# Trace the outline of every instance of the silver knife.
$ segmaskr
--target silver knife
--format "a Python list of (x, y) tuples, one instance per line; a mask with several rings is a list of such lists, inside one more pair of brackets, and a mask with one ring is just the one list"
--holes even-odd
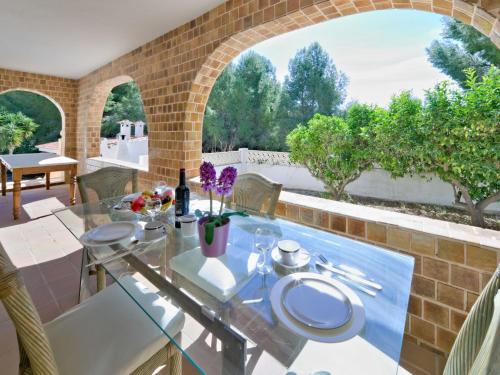
[(373, 291), (360, 285), (357, 283), (344, 277), (339, 275), (338, 277), (345, 282), (346, 282), (353, 287), (373, 297), (377, 296), (376, 295), (376, 292)]
[(366, 286), (368, 286), (379, 291), (382, 290), (382, 286), (379, 284), (375, 282), (368, 280), (365, 279), (357, 275), (352, 274), (330, 265), (325, 264), (320, 262), (316, 262), (316, 265), (321, 267), (331, 272), (333, 272), (346, 278), (350, 280)]

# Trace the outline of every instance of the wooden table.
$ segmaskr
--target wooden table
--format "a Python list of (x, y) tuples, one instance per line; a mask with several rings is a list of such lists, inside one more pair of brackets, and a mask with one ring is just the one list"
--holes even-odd
[(12, 171), (13, 189), (13, 216), (15, 220), (19, 218), (21, 203), (21, 184), (22, 176), (32, 174), (45, 173), (46, 179), (46, 190), (50, 189), (50, 173), (58, 171), (69, 172), (69, 185), (70, 205), (74, 205), (76, 200), (75, 191), (75, 186), (78, 161), (70, 158), (48, 153), (32, 153), (28, 154), (0, 155), (1, 175), (2, 195), (6, 196), (7, 174), (7, 170)]

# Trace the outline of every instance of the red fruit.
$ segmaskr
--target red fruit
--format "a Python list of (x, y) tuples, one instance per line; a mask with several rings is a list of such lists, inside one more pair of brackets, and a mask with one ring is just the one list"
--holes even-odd
[(162, 197), (158, 194), (155, 193), (151, 198), (154, 199), (161, 199)]
[(145, 206), (145, 201), (143, 197), (141, 196), (140, 196), (134, 200), (131, 205), (131, 209), (135, 212), (137, 212), (141, 210), (141, 208)]

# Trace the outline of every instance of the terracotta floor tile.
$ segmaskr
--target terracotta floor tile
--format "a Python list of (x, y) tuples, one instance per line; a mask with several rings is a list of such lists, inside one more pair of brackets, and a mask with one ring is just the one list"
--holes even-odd
[(80, 275), (75, 273), (75, 274), (60, 279), (48, 285), (52, 294), (56, 301), (66, 296), (71, 295), (78, 293), (80, 282)]
[(33, 266), (22, 268), (20, 268), (20, 272), (23, 279), (23, 280), (27, 286), (34, 286), (43, 285), (47, 283), (43, 276), (42, 275), (41, 271), (38, 265), (33, 265)]
[(51, 284), (55, 282), (60, 279), (71, 276), (79, 276), (79, 272), (75, 268), (70, 262), (68, 256), (64, 256), (63, 258), (52, 261), (39, 264), (39, 267), (43, 276), (47, 283)]

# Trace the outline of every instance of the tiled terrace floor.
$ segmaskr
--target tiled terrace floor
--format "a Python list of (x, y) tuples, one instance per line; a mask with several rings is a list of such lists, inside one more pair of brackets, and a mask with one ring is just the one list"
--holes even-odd
[[(12, 196), (9, 192), (6, 197), (0, 197), (0, 239), (16, 266), (20, 268), (28, 289), (44, 322), (49, 321), (76, 304), (78, 297), (79, 269), (81, 262), (81, 245), (53, 215), (31, 220), (23, 208), (19, 221), (14, 222), (11, 215), (12, 203)], [(220, 343), (216, 342), (209, 334), (200, 334), (204, 329), (195, 321), (187, 316), (183, 338), (189, 345), (189, 352), (202, 359), (201, 363), (208, 374), (220, 367), (221, 361)], [(444, 358), (405, 339), (401, 361), (401, 374), (429, 375), (440, 374), (444, 363)], [(15, 331), (4, 309), (0, 305), (0, 372), (4, 375), (17, 374), (18, 352)], [(49, 192), (42, 188), (22, 191), (22, 205), (32, 203), (33, 211), (40, 212), (45, 209), (43, 202), (50, 204), (58, 203), (53, 200), (46, 200), (54, 197), (64, 204), (68, 203), (68, 190), (66, 185), (54, 186)], [(255, 369), (259, 368), (270, 374), (265, 358), (260, 358)], [(183, 374), (195, 374), (192, 367), (184, 360)]]

